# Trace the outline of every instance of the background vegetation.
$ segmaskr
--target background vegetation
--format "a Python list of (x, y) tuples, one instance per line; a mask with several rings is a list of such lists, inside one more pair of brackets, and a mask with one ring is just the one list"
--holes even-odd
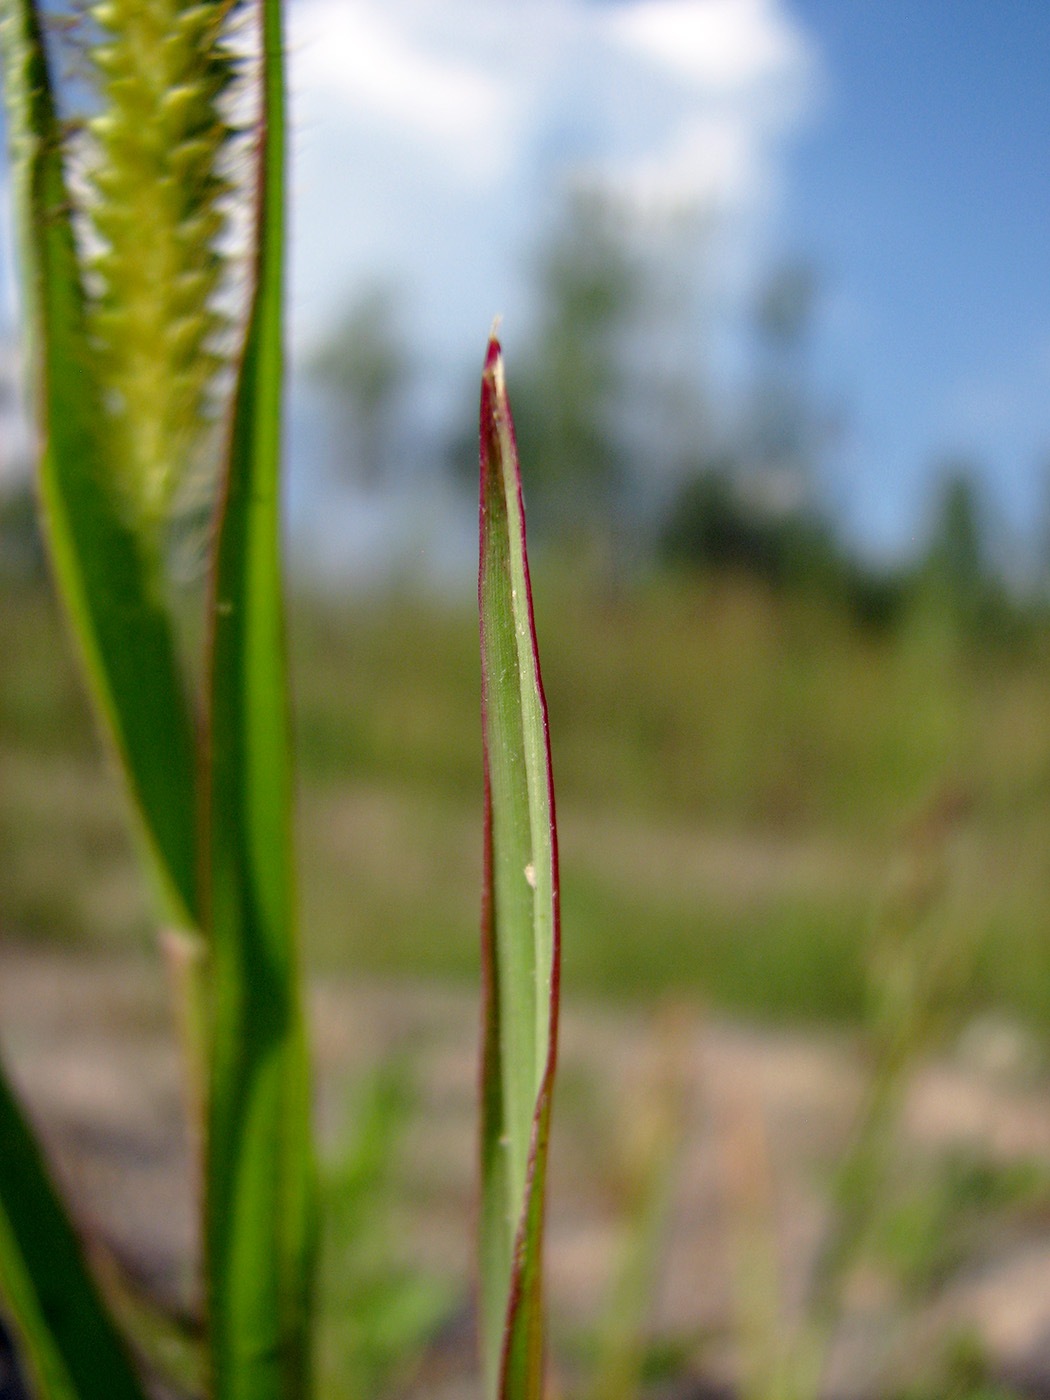
[[(1050, 909), (1050, 615), (1036, 546), (1022, 562), (997, 537), (972, 464), (948, 457), (909, 558), (875, 565), (842, 534), (822, 488), (822, 465), (842, 425), (807, 383), (807, 336), (820, 280), (804, 262), (775, 269), (753, 311), (750, 390), (735, 416), (717, 413), (687, 354), (695, 308), (675, 302), (673, 269), (655, 280), (614, 206), (580, 194), (535, 265), (540, 300), (530, 354), (512, 371), (535, 550), (536, 600), (560, 797), (567, 994), (638, 1009), (675, 997), (754, 1019), (863, 1026), (874, 1096), (832, 1202), (827, 1299), (816, 1289), (815, 1327), (832, 1334), (843, 1280), (878, 1204), (901, 1085), (939, 1036), (983, 1008), (1007, 1012), (1045, 1040), (1050, 1001), (1045, 935)], [(292, 599), (291, 633), (304, 927), (312, 969), (477, 985), (481, 762), (474, 601), (407, 583), (335, 593), (303, 577)], [(26, 491), (12, 491), (1, 504), (0, 678), (0, 929), (7, 938), (122, 950), (152, 943), (154, 929), (139, 888), (118, 794), (69, 658)], [(448, 1316), (450, 1296), (387, 1256), (376, 1202), (391, 1205), (388, 1165), (411, 1095), (387, 1065), (327, 1181), (326, 1289), (340, 1315), (335, 1360), (322, 1343), (322, 1370), (341, 1388), (347, 1355), (361, 1395), (380, 1393)], [(335, 468), (374, 495), (398, 479), (414, 370), (395, 289), (374, 287), (349, 306), (308, 367), (330, 411)], [(928, 1293), (967, 1251), (958, 1219), (1046, 1198), (1043, 1174), (1007, 1182), (980, 1161), (919, 1184), (916, 1199), (877, 1223), (915, 1291)], [(628, 1238), (621, 1292), (595, 1374), (619, 1374), (617, 1394), (633, 1395), (647, 1355), (640, 1320), (659, 1250), (676, 1147), (673, 1108), (623, 1191)], [(176, 552), (187, 656), (199, 603), (190, 518)], [(469, 433), (434, 453), (434, 473), (473, 480), (477, 449)], [(775, 1368), (752, 1385), (755, 1396), (777, 1394)], [(684, 230), (678, 256), (689, 257), (703, 230)], [(569, 1087), (568, 1118), (577, 1133), (585, 1116)], [(760, 1141), (748, 1169), (765, 1169)], [(979, 1389), (980, 1365), (961, 1390)]]
[[(957, 850), (951, 893), (961, 933), (982, 943), (980, 993), (1044, 1027), (1050, 1011), (1050, 975), (1042, 951), (1050, 897), (1045, 837), (1050, 814), (1050, 630), (1039, 609), (1019, 607), (994, 590), (991, 631), (957, 615), (942, 586), (910, 584), (910, 603), (891, 624), (862, 625), (835, 590), (780, 590), (740, 569), (648, 574), (611, 595), (551, 556), (538, 569), (537, 621), (542, 635), (562, 821), (567, 990), (641, 998), (689, 988), (718, 1004), (778, 1017), (851, 1018), (860, 1011), (867, 931), (892, 867), (932, 807), (949, 814)], [(475, 979), (480, 764), (475, 620), (471, 608), (397, 592), (349, 606), (302, 592), (292, 617), (294, 711), (299, 758), (304, 925), (314, 966)], [(115, 789), (94, 735), (50, 595), (41, 580), (8, 581), (0, 621), (0, 765), (3, 772), (1, 905), (9, 935), (108, 943), (149, 939)]]

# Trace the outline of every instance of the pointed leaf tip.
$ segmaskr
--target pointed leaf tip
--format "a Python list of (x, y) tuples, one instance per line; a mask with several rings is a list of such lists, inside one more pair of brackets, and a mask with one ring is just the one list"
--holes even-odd
[(495, 323), (490, 334), (483, 371), (483, 375), (486, 380), (494, 383), (498, 382), (505, 393), (505, 385), (503, 373), (503, 363), (502, 350), (498, 335), (498, 323)]
[(481, 412), (480, 600), (485, 787), (485, 883), (482, 926), (485, 984), (485, 1018), (482, 1089), (481, 1333), (486, 1400), (539, 1400), (543, 1386), (542, 1246), (546, 1159), (557, 1030), (559, 935), (557, 846), (546, 712), (537, 654), (518, 457), (499, 340), (490, 336), (482, 377)]

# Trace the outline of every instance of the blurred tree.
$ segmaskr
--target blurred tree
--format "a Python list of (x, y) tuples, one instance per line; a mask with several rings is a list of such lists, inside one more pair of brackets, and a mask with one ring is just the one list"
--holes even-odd
[(837, 586), (845, 564), (829, 523), (813, 510), (775, 510), (744, 490), (735, 458), (709, 464), (689, 478), (675, 497), (659, 538), (664, 558), (713, 574), (735, 574), (753, 577), (776, 589), (812, 585), (829, 591)]
[(754, 308), (755, 376), (742, 435), (742, 446), (753, 474), (766, 479), (766, 491), (796, 503), (812, 490), (820, 456), (829, 435), (827, 416), (815, 409), (809, 383), (809, 349), (819, 289), (816, 271), (807, 260), (792, 260), (776, 268), (759, 291)]
[(644, 275), (638, 258), (632, 254), (616, 209), (603, 195), (575, 192), (540, 261), (538, 278), (539, 318), (533, 342), (515, 373), (513, 402), (520, 446), (528, 468), (529, 499), (542, 527), (563, 535), (609, 525), (626, 467), (624, 448), (617, 427), (618, 410), (626, 388), (625, 343), (645, 301)]
[(960, 602), (971, 598), (981, 591), (985, 583), (986, 567), (982, 511), (972, 469), (966, 463), (950, 462), (943, 469), (938, 503), (927, 554), (927, 567), (953, 598)]
[(339, 461), (346, 472), (354, 474), (366, 485), (374, 485), (384, 477), (390, 465), (399, 414), (412, 376), (411, 359), (399, 326), (399, 308), (397, 295), (388, 285), (370, 287), (353, 303), (307, 363), (310, 375), (331, 399), (336, 410), (340, 440)]
[(1038, 503), (1032, 539), (1033, 559), (1033, 581), (1038, 604), (1044, 612), (1050, 607), (1050, 454), (1041, 462)]
[(812, 264), (798, 259), (776, 268), (760, 289), (753, 306), (753, 377), (741, 416), (722, 457), (711, 463), (697, 454), (667, 512), (659, 541), (664, 557), (710, 573), (730, 572), (752, 576), (777, 589), (804, 587), (859, 599), (862, 574), (853, 566), (816, 498), (819, 459), (829, 437), (829, 418), (814, 406), (808, 383), (807, 358), (819, 283)]
[(775, 592), (802, 592), (842, 608), (856, 626), (866, 631), (881, 631), (900, 623), (907, 603), (909, 578), (899, 571), (874, 567), (852, 553), (836, 532), (832, 521), (811, 506), (785, 511), (770, 509), (743, 489), (738, 463), (733, 459), (712, 464), (688, 477), (673, 500), (658, 538), (659, 552), (664, 561), (709, 576), (736, 576), (756, 580)]
[[(609, 190), (580, 185), (570, 190), (535, 264), (536, 319), (531, 336), (510, 367), (510, 390), (524, 469), (526, 494), (533, 533), (588, 555), (604, 572), (618, 571), (629, 554), (652, 552), (669, 481), (680, 478), (682, 458), (706, 450), (712, 438), (704, 372), (704, 255), (711, 219), (698, 208), (652, 217)], [(477, 473), (477, 445), (472, 433), (451, 440), (447, 454), (454, 471), (469, 480)]]
[(805, 259), (795, 259), (778, 266), (762, 287), (756, 300), (755, 320), (767, 344), (795, 349), (808, 335), (819, 289), (819, 282), (813, 265)]
[(1014, 612), (992, 561), (987, 507), (978, 487), (978, 473), (974, 464), (962, 459), (947, 459), (941, 466), (931, 529), (919, 577), (919, 587), (928, 607), (941, 615), (960, 639), (969, 642), (1004, 639)]

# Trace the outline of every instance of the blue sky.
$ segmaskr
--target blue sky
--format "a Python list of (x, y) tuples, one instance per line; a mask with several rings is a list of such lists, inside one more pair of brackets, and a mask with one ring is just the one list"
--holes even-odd
[(713, 227), (697, 277), (712, 290), (706, 371), (732, 395), (734, 338), (768, 269), (797, 255), (813, 260), (823, 287), (813, 348), (814, 393), (840, 414), (845, 430), (825, 466), (829, 496), (855, 536), (876, 552), (899, 552), (922, 525), (938, 459), (969, 454), (980, 466), (1006, 529), (1021, 530), (1043, 509), (1050, 439), (1050, 5), (1033, 0), (586, 0), (290, 0), (289, 37), (293, 121), (291, 329), (296, 353), (316, 343), (350, 298), (378, 279), (398, 284), (430, 420), (444, 429), (463, 407), (493, 314), (501, 311), (510, 378), (530, 324), (528, 268), (568, 186), (582, 182), (610, 190), (655, 237), (674, 213), (703, 211)]
[(783, 146), (809, 104), (816, 62), (805, 37), (776, 0), (637, 0), (617, 5), (570, 0), (298, 0), (292, 10), (292, 86), (298, 133), (293, 205), (297, 218), (295, 331), (308, 340), (331, 310), (332, 282), (350, 274), (389, 276), (406, 281), (419, 334), (456, 358), (464, 329), (482, 338), (495, 311), (506, 313), (506, 337), (511, 344), (528, 316), (525, 267), (568, 185), (589, 182), (623, 197), (653, 227), (679, 209), (717, 207), (725, 250), (723, 275), (747, 282), (748, 251), (765, 223)]
[(820, 347), (821, 374), (841, 392), (851, 414), (851, 431), (836, 467), (836, 491), (855, 529), (866, 538), (892, 545), (921, 517), (933, 463), (943, 452), (967, 454), (980, 463), (1007, 526), (1021, 528), (1045, 507), (1050, 451), (1050, 7), (1016, 0), (914, 4), (907, 0), (792, 0), (791, 10), (820, 52), (824, 88), (819, 115), (788, 155), (777, 238), (808, 251), (825, 275), (828, 298)]
[(844, 433), (826, 466), (831, 497), (856, 537), (879, 553), (905, 549), (922, 522), (938, 460), (961, 453), (979, 464), (1005, 528), (1020, 529), (1042, 508), (1043, 466), (1050, 453), (1050, 7), (1027, 0), (929, 0), (626, 0), (606, 4), (575, 0), (297, 0), (292, 29), (299, 132), (296, 336), (304, 344), (316, 335), (335, 296), (373, 273), (404, 282), (413, 332), (434, 386), (467, 373), (493, 312), (502, 310), (512, 380), (514, 343), (526, 333), (530, 308), (524, 270), (566, 183), (583, 178), (625, 194), (654, 226), (677, 203), (716, 210), (718, 230), (706, 266), (726, 327), (741, 320), (761, 278), (780, 258), (810, 257), (821, 278), (822, 298), (813, 354), (816, 389), (843, 418)]

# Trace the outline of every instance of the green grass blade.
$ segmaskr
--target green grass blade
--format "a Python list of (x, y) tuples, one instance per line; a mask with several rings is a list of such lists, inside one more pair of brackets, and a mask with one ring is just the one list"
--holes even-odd
[(499, 345), (491, 339), (482, 380), (479, 604), (481, 621), (482, 701), (485, 766), (485, 881), (482, 928), (485, 983), (482, 1108), (481, 1344), (486, 1396), (503, 1400), (539, 1400), (543, 1386), (542, 1239), (547, 1145), (556, 1050), (559, 954), (558, 860), (546, 710), (538, 664), (517, 453)]
[[(118, 748), (145, 827), (170, 913), (185, 921), (195, 905), (194, 765), (192, 735), (164, 613), (153, 601), (134, 538), (124, 526), (108, 487), (101, 402), (86, 343), (84, 306), (62, 163), (60, 138), (39, 18), (33, 0), (1, 0), (0, 44), (20, 239), (25, 321), (29, 332), (38, 430), (41, 442), (40, 485), (56, 573), (84, 653), (96, 699)], [(43, 1396), (50, 1400), (141, 1400), (144, 1394), (86, 1264), (75, 1232), (50, 1181), (41, 1152), (7, 1082), (0, 1071), (0, 1283)]]
[(38, 1146), (4, 1076), (0, 1072), (0, 1289), (15, 1321), (41, 1400), (144, 1400), (145, 1393), (136, 1376), (121, 1339), (86, 1266), (79, 1241), (52, 1186)]
[(84, 296), (71, 222), (60, 134), (35, 0), (0, 0), (4, 81), (20, 240), (24, 319), (29, 333), (36, 418), (41, 447), (39, 481), (54, 569), (81, 648), (95, 700), (118, 751), (152, 855), (167, 918), (191, 924), (197, 914), (195, 756), (193, 728), (166, 611), (135, 534), (122, 513), (107, 452), (106, 417), (87, 339)]
[(313, 1163), (307, 1062), (293, 908), (291, 837), (292, 790), (279, 541), (279, 454), (282, 359), (284, 105), (279, 0), (263, 0), (263, 96), (258, 138), (259, 180), (254, 279), (249, 321), (234, 400), (232, 428), (213, 574), (209, 795), (209, 899), (214, 975), (211, 1086), (208, 1129), (206, 1257), (215, 1400), (263, 1400), (300, 1395), (306, 1388), (309, 1301), (314, 1251)]

